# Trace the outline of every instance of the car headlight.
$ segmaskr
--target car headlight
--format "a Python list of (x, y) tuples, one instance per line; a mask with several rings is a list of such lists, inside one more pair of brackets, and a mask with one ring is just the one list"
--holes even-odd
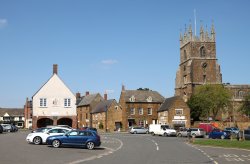
[(30, 135), (29, 133), (27, 137), (29, 137), (33, 136), (32, 132)]

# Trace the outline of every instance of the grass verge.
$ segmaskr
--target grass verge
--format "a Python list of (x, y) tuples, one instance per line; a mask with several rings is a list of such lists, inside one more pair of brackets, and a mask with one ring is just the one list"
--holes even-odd
[(195, 144), (207, 146), (215, 146), (220, 147), (233, 148), (237, 148), (246, 149), (250, 150), (250, 141), (246, 141), (230, 140), (213, 139), (194, 139), (196, 140), (192, 143)]

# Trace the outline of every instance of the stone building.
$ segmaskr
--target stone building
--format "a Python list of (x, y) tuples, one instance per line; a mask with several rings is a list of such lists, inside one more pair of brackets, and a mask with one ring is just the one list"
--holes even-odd
[(250, 94), (250, 85), (236, 85), (224, 84), (225, 88), (229, 89), (231, 91), (232, 97), (231, 101), (231, 105), (227, 110), (227, 112), (226, 112), (221, 115), (221, 119), (224, 120), (230, 121), (236, 124), (236, 122), (245, 121), (250, 121), (250, 112), (249, 110), (249, 114), (243, 114), (240, 112), (240, 108), (244, 102), (245, 100), (245, 96), (248, 94)]
[(193, 93), (196, 86), (206, 84), (219, 84), (223, 85), (230, 90), (232, 94), (232, 98), (231, 100), (232, 106), (228, 108), (225, 112), (218, 114), (217, 120), (225, 120), (236, 121), (249, 119), (249, 117), (244, 116), (238, 110), (244, 101), (244, 96), (248, 93), (250, 93), (250, 85), (231, 85), (228, 83), (222, 83), (222, 75), (220, 70), (220, 66), (217, 61), (218, 61), (216, 53), (216, 38), (214, 25), (212, 25), (210, 32), (204, 30), (203, 26), (200, 27), (200, 36), (195, 36), (192, 31), (192, 25), (189, 26), (188, 30), (185, 30), (184, 34), (180, 34), (180, 62), (179, 67), (176, 74), (175, 91), (175, 96), (181, 96), (186, 102)]
[(92, 127), (96, 128), (99, 131), (113, 132), (114, 131), (120, 131), (122, 127), (122, 109), (115, 99), (113, 99), (107, 100), (107, 95), (105, 99), (106, 100), (99, 102), (96, 106), (92, 111)]
[(212, 25), (210, 35), (209, 35), (208, 31), (204, 31), (203, 25), (200, 28), (200, 37), (193, 35), (191, 24), (187, 32), (186, 30), (183, 35), (180, 33), (180, 62), (179, 67), (176, 74), (175, 95), (183, 97), (185, 101), (193, 94), (194, 88), (198, 85), (202, 85), (207, 83), (210, 84), (222, 84), (222, 76), (220, 70), (220, 66), (217, 61), (216, 52), (215, 30), (214, 25)]
[(125, 90), (125, 86), (123, 86), (122, 89), (119, 102), (122, 108), (122, 124), (123, 130), (127, 130), (132, 126), (141, 126), (148, 127), (148, 125), (153, 123), (157, 123), (158, 119), (157, 111), (164, 100), (164, 97), (157, 92), (158, 91), (154, 91), (147, 89), (129, 90)]
[(92, 111), (96, 106), (96, 105), (102, 101), (104, 101), (104, 99), (99, 93), (95, 94), (91, 94), (87, 91), (85, 95), (85, 96), (82, 97), (78, 94), (77, 100), (80, 102), (77, 104), (77, 112), (78, 128), (85, 127), (92, 127)]
[(158, 110), (158, 123), (161, 124), (166, 124), (176, 129), (178, 129), (178, 127), (190, 127), (190, 110), (188, 106), (180, 96), (175, 96), (165, 99), (165, 100)]

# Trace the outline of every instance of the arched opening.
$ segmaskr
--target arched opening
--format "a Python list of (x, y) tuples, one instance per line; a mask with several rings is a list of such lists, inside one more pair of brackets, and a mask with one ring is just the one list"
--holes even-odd
[(46, 127), (48, 125), (53, 125), (53, 120), (48, 118), (42, 118), (38, 120), (37, 123), (37, 128), (44, 127)]
[(57, 125), (67, 125), (71, 127), (72, 127), (72, 119), (66, 118), (62, 118), (58, 120), (57, 121)]
[(200, 55), (201, 57), (205, 57), (206, 53), (205, 55), (205, 47), (203, 45), (200, 49)]

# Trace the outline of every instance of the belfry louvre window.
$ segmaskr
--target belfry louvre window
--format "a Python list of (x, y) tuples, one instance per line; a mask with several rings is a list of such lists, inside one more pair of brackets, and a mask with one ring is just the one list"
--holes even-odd
[(206, 53), (205, 55), (205, 47), (204, 46), (200, 48), (200, 55), (201, 57), (205, 57)]

